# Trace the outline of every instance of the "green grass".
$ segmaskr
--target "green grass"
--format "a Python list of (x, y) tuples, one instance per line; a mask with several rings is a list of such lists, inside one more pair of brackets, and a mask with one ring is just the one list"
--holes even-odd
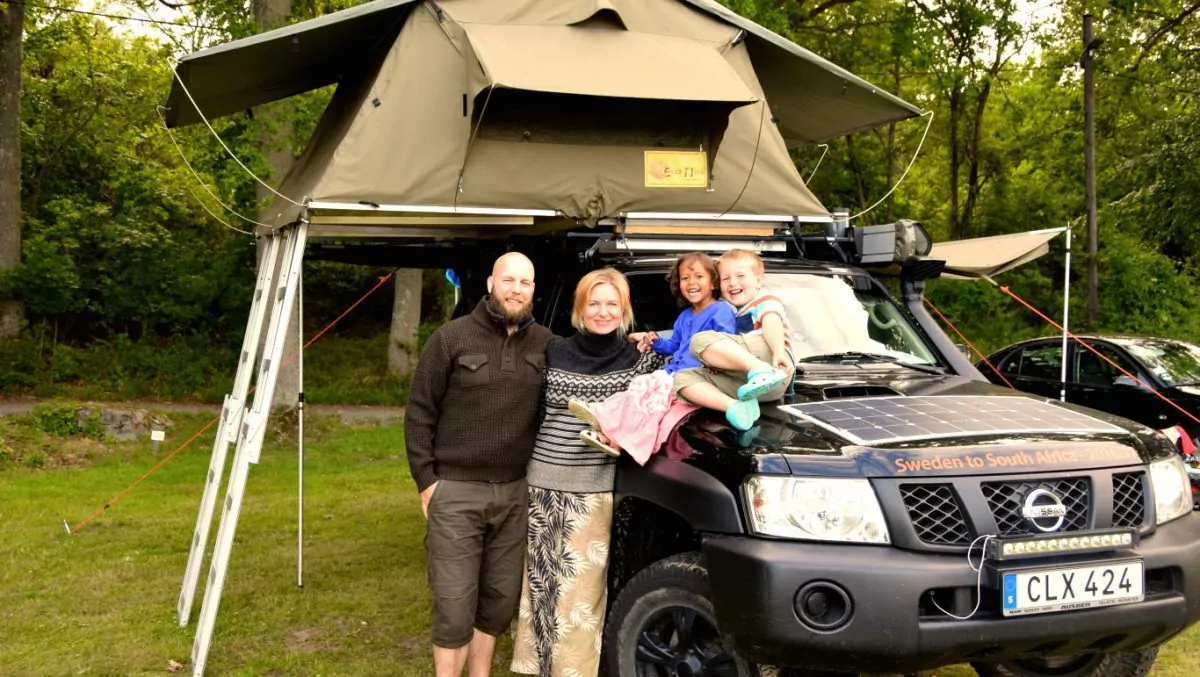
[[(432, 669), (426, 642), (429, 612), (422, 547), (423, 523), (403, 455), (399, 430), (387, 427), (346, 427), (330, 422), (314, 423), (306, 447), (305, 587), (296, 587), (296, 458), (294, 441), (271, 442), (251, 475), (208, 664), (210, 674), (367, 675), (429, 675)], [(199, 599), (189, 628), (178, 628), (174, 615), (212, 441), (211, 431), (74, 536), (66, 535), (62, 521), (76, 525), (156, 462), (147, 442), (111, 446), (109, 453), (92, 457), (92, 467), (43, 471), (13, 466), (0, 473), (0, 602), (0, 674), (147, 674), (164, 672), (171, 660), (188, 665)], [(207, 421), (203, 417), (178, 421), (175, 445)]]
[[(429, 605), (422, 544), (423, 520), (402, 450), (399, 427), (347, 427), (332, 419), (309, 418), (305, 464), (305, 586), (296, 587), (296, 450), (294, 440), (274, 429), (259, 465), (253, 466), (208, 664), (208, 674), (257, 675), (431, 675), (428, 641)], [(171, 660), (190, 668), (190, 651), (201, 600), (198, 596), (190, 626), (179, 628), (175, 610), (215, 428), (72, 537), (65, 533), (63, 521), (77, 525), (207, 422), (208, 417), (172, 415), (175, 423), (157, 457), (146, 442), (107, 444), (87, 440), (87, 454), (68, 450), (64, 461), (55, 450), (83, 442), (56, 438), (13, 422), (0, 430), (0, 440), (21, 453), (33, 448), (46, 457), (42, 470), (10, 461), (0, 472), (0, 675), (136, 675), (165, 673)], [(1194, 629), (1165, 647), (1153, 677), (1182, 677), (1193, 674), (1200, 655), (1200, 630)], [(498, 652), (494, 674), (505, 675), (510, 644), (506, 639)], [(940, 677), (967, 677), (974, 672), (958, 666), (935, 671)]]

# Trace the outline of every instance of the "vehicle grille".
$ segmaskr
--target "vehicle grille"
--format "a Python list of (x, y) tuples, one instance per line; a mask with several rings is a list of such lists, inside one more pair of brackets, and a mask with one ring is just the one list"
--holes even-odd
[(1144, 472), (1116, 473), (1112, 476), (1113, 487), (1113, 512), (1112, 523), (1114, 527), (1140, 527), (1145, 519), (1145, 501)]
[(1090, 504), (1089, 483), (1086, 478), (1044, 480), (1031, 482), (993, 482), (981, 484), (981, 488), (996, 521), (1000, 534), (1004, 536), (1034, 533), (1027, 525), (1021, 514), (1023, 497), (1038, 488), (1048, 490), (1060, 498), (1067, 512), (1063, 525), (1058, 531), (1062, 532), (1075, 531), (1087, 528)]
[(936, 545), (968, 545), (970, 541), (970, 532), (951, 485), (947, 484), (905, 484), (900, 486), (901, 494), (910, 519), (920, 540), (926, 543)]

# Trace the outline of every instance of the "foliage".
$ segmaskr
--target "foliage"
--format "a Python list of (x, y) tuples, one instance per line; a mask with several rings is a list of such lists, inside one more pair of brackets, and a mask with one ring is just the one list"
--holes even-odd
[[(24, 212), (26, 216), (25, 263), (14, 276), (14, 286), (26, 303), (31, 321), (48, 325), (59, 339), (84, 340), (120, 333), (214, 331), (219, 334), (244, 321), (245, 303), (252, 280), (253, 248), (249, 240), (216, 224), (192, 197), (194, 179), (179, 160), (154, 111), (170, 81), (165, 49), (145, 38), (125, 39), (95, 19), (74, 15), (31, 27), (26, 38), (22, 131)], [(254, 191), (217, 173), (217, 191), (234, 204), (248, 205)], [(236, 147), (241, 130), (233, 121), (224, 130)], [(196, 165), (217, 160), (214, 156), (194, 158)]]
[(57, 437), (73, 437), (83, 434), (83, 427), (78, 416), (78, 405), (64, 402), (42, 402), (32, 408), (30, 415), (37, 428), (50, 435)]

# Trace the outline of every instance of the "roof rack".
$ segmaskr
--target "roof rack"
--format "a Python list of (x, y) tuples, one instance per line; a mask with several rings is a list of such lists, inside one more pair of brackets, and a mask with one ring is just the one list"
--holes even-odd
[(848, 211), (839, 208), (826, 215), (744, 214), (689, 212), (629, 212), (600, 220), (593, 228), (548, 209), (521, 209), (469, 206), (406, 205), (311, 201), (304, 208), (311, 240), (326, 242), (400, 241), (413, 244), (503, 240), (524, 236), (593, 237), (597, 239), (580, 254), (585, 258), (605, 254), (691, 250), (721, 253), (736, 248), (867, 266), (892, 266), (901, 261), (927, 256), (932, 242), (921, 224), (906, 220), (888, 224), (850, 227)]

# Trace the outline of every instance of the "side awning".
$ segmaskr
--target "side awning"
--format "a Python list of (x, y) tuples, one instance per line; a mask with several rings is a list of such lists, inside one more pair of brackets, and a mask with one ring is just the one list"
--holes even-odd
[(995, 276), (1035, 260), (1049, 251), (1049, 242), (1055, 237), (1064, 232), (1066, 228), (1055, 228), (1027, 232), (935, 243), (926, 259), (947, 261), (942, 277), (948, 279), (978, 279)]

